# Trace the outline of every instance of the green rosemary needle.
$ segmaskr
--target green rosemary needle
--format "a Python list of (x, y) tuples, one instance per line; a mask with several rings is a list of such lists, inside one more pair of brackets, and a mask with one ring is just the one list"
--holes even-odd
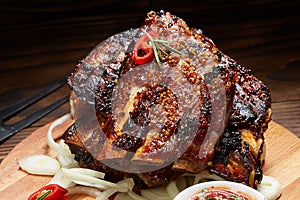
[(46, 190), (42, 195), (37, 198), (37, 200), (43, 200), (53, 191), (51, 190)]
[(159, 67), (162, 69), (161, 58), (162, 60), (162, 54), (167, 55), (169, 54), (163, 49), (164, 48), (169, 51), (175, 53), (179, 55), (182, 55), (182, 53), (174, 48), (168, 45), (169, 44), (173, 43), (173, 41), (163, 40), (153, 38), (150, 34), (143, 30), (143, 32), (147, 35), (149, 39), (154, 52), (154, 56)]

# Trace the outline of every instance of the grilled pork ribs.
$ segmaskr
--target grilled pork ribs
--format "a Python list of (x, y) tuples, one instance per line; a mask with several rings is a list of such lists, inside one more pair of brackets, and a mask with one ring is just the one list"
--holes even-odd
[[(153, 30), (163, 36), (166, 31), (168, 40), (176, 41), (174, 47), (184, 53), (180, 55), (170, 51), (159, 61), (154, 59), (145, 65), (138, 65), (133, 58), (133, 47), (137, 40), (146, 33), (138, 29), (132, 29), (111, 37), (99, 45), (85, 58), (77, 65), (75, 71), (69, 78), (68, 82), (71, 89), (71, 114), (76, 122), (64, 133), (63, 138), (82, 167), (86, 167), (105, 172), (108, 180), (117, 181), (127, 177), (133, 177), (138, 188), (161, 186), (185, 173), (198, 173), (205, 169), (227, 180), (243, 183), (255, 188), (262, 178), (262, 167), (264, 160), (265, 148), (264, 135), (271, 117), (271, 101), (269, 91), (265, 84), (251, 74), (251, 70), (244, 67), (220, 51), (210, 39), (203, 35), (201, 30), (188, 27), (182, 19), (164, 11), (148, 13), (145, 23), (140, 29)], [(132, 166), (132, 170), (122, 170), (122, 166)], [(163, 70), (158, 66), (157, 62), (163, 63)], [(145, 169), (154, 169), (141, 171), (139, 166)], [(96, 113), (89, 116), (85, 113)]]

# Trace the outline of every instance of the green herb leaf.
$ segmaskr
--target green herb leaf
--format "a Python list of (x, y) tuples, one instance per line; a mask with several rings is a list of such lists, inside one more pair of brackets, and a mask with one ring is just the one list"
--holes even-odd
[(177, 50), (176, 49), (169, 46), (164, 43), (159, 43), (168, 50), (177, 54), (182, 55), (182, 53)]
[(43, 194), (36, 199), (37, 200), (43, 200), (53, 191), (51, 190), (46, 190)]
[(239, 197), (238, 197), (234, 195), (230, 195), (230, 199), (231, 198), (235, 200), (241, 200), (243, 198)]
[(153, 38), (153, 41), (156, 42), (161, 43), (165, 43), (170, 44), (174, 42), (167, 40), (162, 40)]
[(160, 69), (162, 69), (162, 65), (160, 61), (159, 55), (156, 46), (155, 48), (156, 44), (155, 46), (154, 42), (151, 41), (151, 43), (154, 43), (152, 44), (153, 46), (154, 55), (158, 65), (159, 65)]
[(154, 55), (157, 63), (161, 70), (162, 68), (161, 60), (162, 58), (162, 54), (167, 55), (169, 54), (162, 48), (163, 47), (167, 50), (171, 52), (173, 52), (177, 54), (182, 55), (182, 53), (174, 48), (166, 44), (169, 44), (173, 42), (171, 41), (163, 40), (152, 38), (152, 36), (144, 30), (142, 31), (147, 35), (149, 39), (154, 52)]
[(208, 189), (207, 188), (203, 188), (202, 191), (203, 193), (208, 192)]

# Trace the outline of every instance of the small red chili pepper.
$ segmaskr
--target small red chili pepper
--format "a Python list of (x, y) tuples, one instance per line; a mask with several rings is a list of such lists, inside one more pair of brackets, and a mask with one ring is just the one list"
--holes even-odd
[[(148, 43), (150, 39), (149, 38), (147, 35), (143, 35), (137, 42), (135, 45), (133, 53), (133, 58), (137, 65), (138, 64), (143, 64), (147, 63), (154, 57), (154, 53), (153, 49)], [(158, 37), (158, 36), (157, 32), (153, 31), (149, 31), (148, 34), (153, 37)]]
[(65, 196), (68, 191), (64, 188), (56, 184), (50, 184), (41, 188), (37, 191), (33, 193), (33, 194), (29, 196), (28, 200), (68, 200), (70, 199), (66, 196)]

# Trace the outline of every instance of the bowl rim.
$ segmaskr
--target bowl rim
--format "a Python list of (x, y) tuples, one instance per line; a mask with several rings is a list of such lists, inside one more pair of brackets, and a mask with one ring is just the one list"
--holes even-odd
[(186, 188), (177, 194), (173, 200), (186, 200), (192, 196), (200, 191), (201, 191), (201, 189), (213, 186), (219, 186), (226, 187), (233, 190), (234, 191), (238, 191), (242, 192), (246, 194), (253, 199), (258, 200), (264, 200), (264, 196), (258, 191), (253, 188), (250, 187), (241, 183), (234, 182), (230, 181), (209, 181), (207, 182), (199, 183)]

